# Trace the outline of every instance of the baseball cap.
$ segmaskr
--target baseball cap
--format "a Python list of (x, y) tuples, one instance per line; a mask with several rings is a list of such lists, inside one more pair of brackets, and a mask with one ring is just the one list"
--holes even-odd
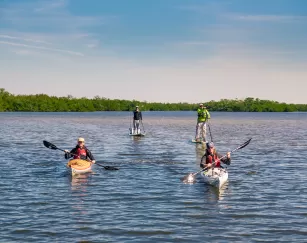
[(80, 137), (79, 139), (78, 137), (78, 142), (84, 142), (85, 141), (84, 138)]

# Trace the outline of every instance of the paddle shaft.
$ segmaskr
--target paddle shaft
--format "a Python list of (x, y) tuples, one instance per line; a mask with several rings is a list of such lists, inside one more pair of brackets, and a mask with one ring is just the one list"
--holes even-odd
[(144, 125), (143, 124), (142, 120), (140, 120), (141, 122), (144, 133), (145, 133)]
[[(209, 168), (207, 167), (206, 167), (202, 169), (197, 172), (192, 174), (192, 176), (194, 176), (201, 172), (206, 170), (207, 169)], [(218, 162), (219, 161), (220, 161), (224, 158), (228, 156), (226, 155), (223, 156), (216, 161), (211, 164), (211, 166)], [(231, 153), (234, 151), (230, 152)]]
[[(92, 163), (92, 161), (85, 156), (84, 155), (80, 155), (80, 159), (88, 161), (88, 162)], [(58, 150), (60, 150), (66, 153), (70, 154), (74, 156), (78, 156), (79, 155), (69, 152), (68, 152), (62, 149), (58, 148)]]
[(132, 112), (132, 116), (130, 116), (131, 120), (130, 118), (130, 130), (129, 130), (132, 135), (132, 132), (133, 134), (132, 129), (134, 129), (134, 109)]
[[(69, 152), (68, 152), (60, 148), (59, 148), (53, 144), (47, 141), (43, 141), (44, 146), (51, 149), (55, 150), (59, 150), (64, 152), (67, 153), (72, 154), (70, 155), (79, 156), (73, 153)], [(105, 166), (98, 163), (94, 163), (92, 164), (97, 164), (99, 166), (103, 167), (107, 170), (118, 170), (118, 168), (110, 166)], [(87, 160), (88, 162), (92, 163), (92, 161), (86, 158), (86, 155), (84, 158), (84, 155), (80, 155), (81, 159)]]
[[(92, 161), (87, 158), (83, 155), (81, 155), (80, 158), (87, 161), (93, 164), (95, 164), (102, 167), (106, 169), (110, 167), (109, 166), (105, 166), (96, 162), (94, 163), (92, 163)], [(76, 154), (69, 152), (68, 153), (72, 155), (77, 156)], [(60, 149), (58, 150), (61, 150), (65, 152), (64, 150)]]
[[(104, 169), (108, 168), (108, 167), (98, 163), (97, 162), (93, 163), (92, 162), (90, 159), (86, 158), (86, 156), (82, 155), (81, 154), (80, 158), (89, 162), (93, 164), (95, 164), (99, 166), (106, 168)], [(66, 152), (65, 150), (59, 149), (60, 150), (65, 151), (63, 152), (68, 153), (72, 155), (77, 156), (76, 154), (70, 152)]]
[[(231, 151), (230, 150), (230, 154), (238, 150), (243, 148), (248, 145), (251, 140), (250, 138), (249, 140), (235, 149)], [(192, 174), (192, 176), (194, 176), (203, 171), (207, 169), (207, 168), (208, 167), (204, 168), (195, 173)], [(222, 156), (222, 157), (218, 159), (218, 161), (213, 162), (212, 165), (213, 165), (222, 159), (228, 156), (226, 155)]]
[[(54, 145), (53, 147), (56, 149), (64, 152), (70, 154), (74, 156), (78, 156), (79, 155), (69, 152), (68, 152), (62, 149), (57, 147), (57, 146)], [(88, 160), (86, 161), (91, 162), (91, 160), (87, 159), (84, 155), (80, 155), (80, 158), (84, 160)]]

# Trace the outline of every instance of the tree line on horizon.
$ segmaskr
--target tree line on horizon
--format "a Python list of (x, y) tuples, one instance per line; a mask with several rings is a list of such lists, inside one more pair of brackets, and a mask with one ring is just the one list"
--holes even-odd
[[(106, 111), (130, 111), (134, 110), (136, 105), (140, 106), (142, 111), (188, 111), (197, 110), (199, 104), (191, 103), (165, 103), (130, 100), (110, 99), (97, 96), (91, 99), (85, 98), (76, 98), (70, 95), (63, 97), (49, 96), (45, 94), (27, 95), (15, 95), (8, 92), (4, 89), (0, 87), (0, 112), (83, 112)], [(245, 112), (294, 112), (298, 111), (303, 112), (307, 112), (307, 104), (291, 104), (281, 103), (274, 101), (248, 97), (242, 100), (238, 99), (223, 99), (216, 101), (203, 102), (204, 105), (207, 106), (210, 111)]]

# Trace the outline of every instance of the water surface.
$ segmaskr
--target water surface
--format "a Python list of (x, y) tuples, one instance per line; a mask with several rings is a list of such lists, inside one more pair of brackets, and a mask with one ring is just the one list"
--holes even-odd
[[(228, 168), (230, 181), (219, 191), (205, 184), (198, 178), (197, 183), (191, 185), (182, 183), (180, 179), (189, 172), (199, 171), (199, 161), (204, 151), (204, 147), (189, 142), (194, 136), (196, 121), (195, 112), (143, 112), (146, 137), (136, 138), (128, 136), (128, 129), (131, 123), (131, 114), (126, 112), (97, 112), (93, 113), (0, 113), (0, 147), (2, 151), (1, 161), (0, 242), (199, 242), (306, 242), (307, 234), (307, 214), (306, 157), (307, 113), (224, 113), (212, 112), (211, 127), (213, 141), (221, 154), (235, 148), (252, 137), (251, 143), (243, 149), (232, 154), (232, 163)], [(93, 173), (71, 178), (65, 168), (66, 162), (61, 151), (44, 148), (42, 141), (47, 140), (64, 149), (71, 149), (80, 135), (86, 139), (86, 144), (100, 164), (119, 167), (119, 171), (108, 171), (94, 165)]]

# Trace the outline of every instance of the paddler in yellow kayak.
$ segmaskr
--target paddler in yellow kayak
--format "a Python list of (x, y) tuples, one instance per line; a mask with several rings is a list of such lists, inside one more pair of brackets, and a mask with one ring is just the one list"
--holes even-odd
[(73, 159), (78, 159), (89, 160), (93, 163), (95, 163), (95, 161), (94, 157), (91, 152), (87, 149), (85, 145), (85, 141), (84, 138), (80, 137), (81, 138), (78, 138), (77, 144), (75, 148), (74, 147), (71, 151), (67, 150), (63, 150), (65, 151), (65, 159), (69, 159), (69, 158), (73, 157)]

